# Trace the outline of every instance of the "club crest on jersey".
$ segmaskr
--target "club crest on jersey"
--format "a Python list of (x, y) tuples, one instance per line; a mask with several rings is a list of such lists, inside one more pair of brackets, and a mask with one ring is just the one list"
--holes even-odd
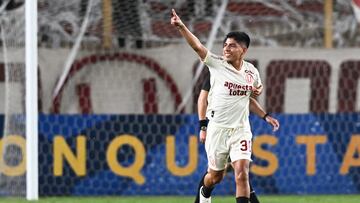
[(249, 73), (247, 74), (246, 74), (245, 78), (248, 83), (251, 84), (252, 84), (254, 80), (253, 76)]

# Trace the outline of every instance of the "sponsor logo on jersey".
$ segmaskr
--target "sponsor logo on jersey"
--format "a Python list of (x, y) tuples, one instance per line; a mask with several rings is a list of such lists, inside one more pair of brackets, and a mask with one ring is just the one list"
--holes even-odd
[(228, 89), (241, 90), (251, 91), (253, 88), (253, 86), (251, 85), (244, 85), (238, 84), (231, 82), (225, 81), (224, 86), (228, 88)]
[(253, 86), (251, 85), (242, 85), (226, 81), (224, 84), (224, 85), (229, 91), (229, 95), (236, 96), (242, 96), (247, 95), (247, 92), (251, 92), (253, 88)]

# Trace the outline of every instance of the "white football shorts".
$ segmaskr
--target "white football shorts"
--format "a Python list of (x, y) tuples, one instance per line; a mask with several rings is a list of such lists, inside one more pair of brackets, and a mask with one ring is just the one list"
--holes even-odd
[(208, 165), (212, 170), (219, 171), (224, 170), (228, 161), (229, 155), (232, 162), (239, 160), (244, 159), (251, 161), (252, 135), (250, 128), (239, 127), (237, 128), (226, 128), (217, 126), (213, 124), (209, 123), (207, 130), (205, 145), (205, 149), (207, 154), (208, 161)]

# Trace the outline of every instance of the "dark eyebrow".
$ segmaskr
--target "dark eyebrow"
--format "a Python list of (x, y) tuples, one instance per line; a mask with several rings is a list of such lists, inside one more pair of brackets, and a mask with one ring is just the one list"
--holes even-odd
[(242, 45), (236, 42), (225, 43), (227, 42), (223, 43), (223, 47), (225, 45), (234, 45), (232, 44), (237, 45), (241, 46)]

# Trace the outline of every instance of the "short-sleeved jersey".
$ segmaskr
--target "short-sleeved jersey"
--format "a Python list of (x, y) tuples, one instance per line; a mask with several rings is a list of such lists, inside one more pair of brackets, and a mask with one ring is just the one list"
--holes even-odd
[(210, 75), (210, 86), (211, 86), (208, 97), (208, 104), (207, 115), (210, 120), (220, 127), (232, 128), (239, 127), (250, 128), (249, 117), (249, 98), (254, 87), (256, 84), (256, 87), (262, 85), (258, 70), (249, 62), (243, 61), (241, 69), (237, 70), (230, 64), (221, 57), (213, 54), (209, 50), (204, 60), (204, 64), (209, 67)]

